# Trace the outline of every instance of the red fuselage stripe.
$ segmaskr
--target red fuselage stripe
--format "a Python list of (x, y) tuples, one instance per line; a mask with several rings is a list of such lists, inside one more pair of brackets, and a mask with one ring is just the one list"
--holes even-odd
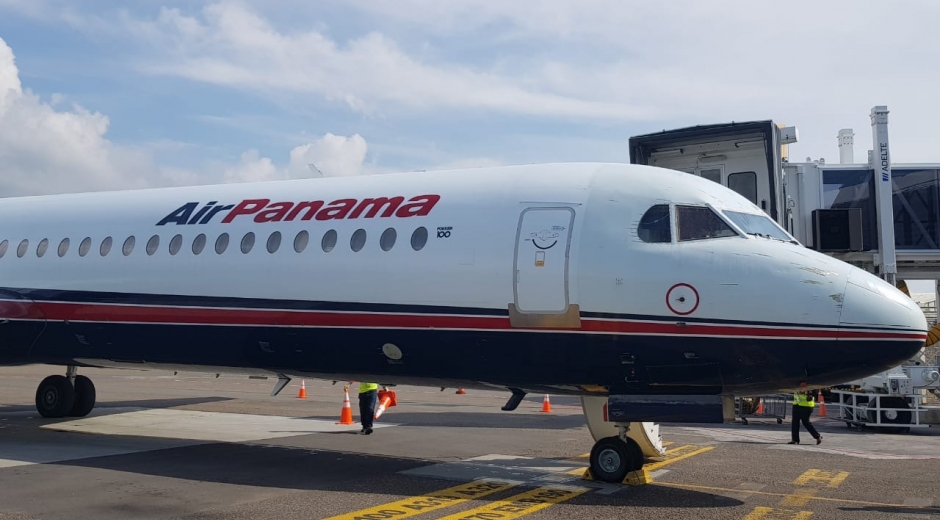
[[(234, 308), (213, 308), (44, 302), (35, 304), (41, 313), (30, 312), (31, 318), (38, 314), (50, 321), (65, 321), (127, 323), (232, 325), (362, 328), (456, 329), (487, 331), (512, 331), (521, 329), (511, 326), (508, 316), (492, 316), (343, 312), (300, 311)], [(551, 329), (563, 331), (618, 334), (756, 337), (790, 339), (877, 339), (926, 341), (926, 334), (922, 332), (824, 329), (716, 324), (686, 324), (608, 319), (582, 319), (580, 329)]]

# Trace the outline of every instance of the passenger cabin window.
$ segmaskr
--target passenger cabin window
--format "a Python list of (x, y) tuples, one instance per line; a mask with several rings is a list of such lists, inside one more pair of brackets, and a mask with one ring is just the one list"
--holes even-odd
[(9, 241), (5, 239), (0, 243), (0, 258), (2, 258), (6, 253), (9, 247)]
[(42, 258), (48, 249), (49, 240), (45, 238), (40, 241), (37, 247), (37, 257)]
[(645, 242), (654, 243), (667, 243), (671, 242), (671, 225), (669, 204), (660, 204), (650, 207), (640, 220), (637, 231), (639, 238)]
[(243, 254), (248, 254), (251, 250), (255, 242), (255, 234), (252, 232), (247, 232), (243, 237), (241, 241), (240, 249)]
[(308, 245), (309, 241), (309, 233), (305, 230), (301, 230), (296, 236), (294, 240), (294, 249), (296, 253), (301, 253), (305, 250)]
[(23, 239), (20, 243), (17, 249), (17, 256), (18, 258), (22, 258), (26, 253), (28, 249), (29, 244), (27, 239)]
[(676, 206), (679, 241), (687, 241), (736, 236), (736, 232), (708, 207), (692, 206)]
[(181, 234), (176, 234), (171, 240), (169, 246), (169, 253), (172, 255), (176, 255), (180, 251), (182, 244), (183, 239)]
[(81, 241), (79, 248), (79, 256), (82, 257), (86, 256), (90, 250), (92, 244), (92, 240), (90, 237), (86, 237)]
[(215, 252), (220, 255), (224, 253), (229, 243), (229, 235), (226, 233), (222, 233), (217, 239), (215, 245)]
[(64, 238), (59, 244), (57, 252), (59, 257), (64, 257), (67, 253), (69, 249), (70, 243), (69, 238)]
[(204, 250), (206, 243), (206, 234), (200, 234), (194, 239), (192, 247), (192, 251), (195, 255), (199, 255)]
[(110, 236), (104, 239), (100, 245), (99, 252), (102, 257), (106, 256), (110, 252), (112, 245), (113, 241)]
[(122, 250), (124, 256), (129, 256), (132, 252), (135, 246), (136, 241), (134, 236), (129, 236), (126, 240), (123, 245)]
[(424, 227), (418, 227), (413, 233), (411, 239), (411, 244), (412, 248), (416, 251), (420, 251), (426, 245), (428, 237), (428, 230)]
[(743, 196), (756, 205), (757, 203), (757, 184), (755, 172), (740, 172), (728, 175), (728, 187)]
[(266, 247), (268, 252), (272, 254), (278, 250), (281, 243), (281, 233), (275, 230), (269, 237), (267, 241)]
[(321, 247), (324, 252), (331, 252), (335, 246), (337, 242), (337, 232), (334, 230), (328, 230), (324, 235), (321, 241)]
[(364, 246), (367, 238), (365, 230), (360, 228), (355, 231), (351, 237), (350, 241), (350, 245), (351, 249), (355, 252), (359, 252)]
[(146, 247), (146, 251), (149, 256), (153, 255), (158, 251), (159, 245), (160, 240), (159, 235), (153, 235), (148, 241)]
[(380, 246), (383, 251), (387, 251), (391, 250), (395, 243), (397, 237), (397, 233), (394, 228), (387, 228), (383, 233), (380, 238)]

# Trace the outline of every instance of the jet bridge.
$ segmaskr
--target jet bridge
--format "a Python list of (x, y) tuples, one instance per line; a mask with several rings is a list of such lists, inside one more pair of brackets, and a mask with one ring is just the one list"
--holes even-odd
[(798, 129), (768, 120), (707, 125), (668, 130), (632, 137), (629, 141), (631, 162), (680, 170), (718, 182), (748, 198), (803, 244), (875, 273), (894, 284), (906, 279), (940, 280), (940, 163), (914, 164), (893, 164), (888, 137), (888, 109), (878, 105), (871, 110), (873, 146), (866, 163), (854, 163), (853, 132), (844, 128), (838, 135), (840, 164), (827, 164), (823, 159), (792, 162), (788, 156), (788, 145), (798, 141)]

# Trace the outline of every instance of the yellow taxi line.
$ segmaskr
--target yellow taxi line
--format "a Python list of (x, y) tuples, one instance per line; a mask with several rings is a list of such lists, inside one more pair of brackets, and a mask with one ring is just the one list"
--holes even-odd
[(404, 499), (332, 517), (325, 520), (370, 520), (374, 518), (389, 518), (402, 519), (452, 506), (499, 492), (517, 486), (519, 482), (512, 482), (496, 480), (481, 480)]
[(438, 520), (511, 520), (525, 516), (565, 501), (569, 500), (589, 491), (589, 488), (573, 486), (546, 486), (499, 500), (483, 506), (444, 517)]

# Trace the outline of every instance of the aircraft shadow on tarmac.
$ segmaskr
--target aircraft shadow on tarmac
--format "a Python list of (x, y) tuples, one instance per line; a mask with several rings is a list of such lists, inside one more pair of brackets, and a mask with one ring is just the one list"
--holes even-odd
[[(419, 494), (454, 486), (455, 482), (399, 474), (398, 472), (437, 463), (428, 460), (325, 450), (252, 444), (212, 443), (207, 444), (58, 462), (34, 467), (63, 469), (67, 467), (100, 469), (193, 481), (306, 491), (331, 491), (399, 495), (407, 488), (409, 494)], [(605, 496), (590, 493), (569, 502), (576, 505), (627, 505), (664, 508), (691, 507), (732, 507), (742, 505), (743, 501), (701, 492), (653, 485), (633, 488), (627, 493)]]
[[(490, 413), (470, 412), (398, 412), (393, 409), (383, 415), (380, 421), (401, 426), (426, 427), (465, 427), (523, 429), (563, 430), (582, 427), (586, 424), (583, 415), (551, 415), (515, 414), (511, 412)], [(335, 420), (336, 416), (306, 416), (305, 419)]]
[(940, 516), (940, 507), (901, 507), (879, 506), (867, 506), (863, 507), (840, 507), (839, 510), (847, 512), (874, 512), (888, 514), (897, 514), (910, 516), (915, 515), (921, 515)]
[[(154, 399), (126, 401), (109, 401), (98, 403), (95, 407), (90, 416), (100, 416), (126, 412), (128, 408), (150, 409), (159, 408), (171, 408), (175, 407), (219, 402), (232, 400), (231, 398), (219, 397), (199, 397), (195, 398)], [(38, 416), (35, 405), (0, 405), (0, 414), (7, 413), (33, 412)], [(66, 417), (61, 420), (75, 420), (75, 417)]]

